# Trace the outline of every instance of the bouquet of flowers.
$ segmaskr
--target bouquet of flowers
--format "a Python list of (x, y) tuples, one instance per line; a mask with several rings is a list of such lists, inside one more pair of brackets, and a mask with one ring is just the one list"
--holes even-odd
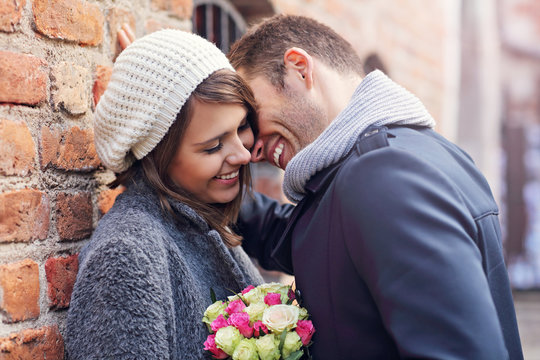
[(253, 360), (296, 360), (305, 355), (307, 359), (311, 359), (308, 348), (311, 344), (311, 339), (315, 331), (306, 309), (301, 306), (299, 296), (289, 286), (276, 283), (268, 283), (255, 287), (250, 285), (241, 292), (229, 297), (227, 301), (216, 301), (212, 289), (211, 294), (213, 303), (206, 310), (202, 320), (207, 326), (210, 334), (204, 344), (204, 349), (209, 351), (214, 359)]

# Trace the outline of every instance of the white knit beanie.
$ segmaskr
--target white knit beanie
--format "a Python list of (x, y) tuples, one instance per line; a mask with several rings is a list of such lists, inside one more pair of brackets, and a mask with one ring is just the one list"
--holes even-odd
[(222, 69), (233, 69), (226, 57), (216, 46), (198, 35), (178, 30), (167, 29), (155, 32), (136, 40), (121, 53), (116, 60), (109, 83), (96, 108), (94, 126), (96, 150), (103, 164), (109, 169), (117, 173), (127, 170), (135, 160), (143, 158), (159, 143), (175, 120), (182, 107), (196, 87), (215, 71)]

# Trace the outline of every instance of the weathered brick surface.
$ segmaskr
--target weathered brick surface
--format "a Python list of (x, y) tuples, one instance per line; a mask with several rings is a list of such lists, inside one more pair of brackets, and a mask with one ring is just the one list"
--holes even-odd
[(69, 307), (70, 300), (78, 269), (78, 255), (72, 255), (68, 257), (49, 258), (45, 264), (45, 269), (48, 288), (47, 292), (49, 299), (51, 308), (59, 309)]
[(39, 360), (43, 359), (60, 360), (64, 359), (64, 344), (63, 339), (56, 325), (54, 326), (48, 326), (37, 329), (27, 329), (4, 338), (0, 338), (0, 359), (5, 360)]
[(118, 7), (113, 7), (109, 12), (107, 16), (107, 21), (109, 25), (109, 32), (111, 40), (110, 47), (114, 52), (114, 59), (118, 56), (122, 50), (118, 42), (117, 37), (117, 33), (124, 23), (130, 24), (131, 29), (136, 30), (136, 26), (134, 14), (130, 11), (126, 9)]
[(180, 18), (189, 18), (192, 16), (193, 8), (193, 0), (152, 0), (151, 4), (153, 9), (158, 10), (164, 10), (168, 11), (172, 14)]
[(26, 0), (0, 0), (0, 31), (11, 32), (15, 31), (15, 26), (20, 22), (22, 11), (26, 3)]
[(43, 60), (34, 56), (6, 51), (0, 51), (0, 103), (9, 103), (33, 105), (37, 105), (45, 99), (47, 94), (47, 80), (48, 74), (46, 70), (47, 63)]
[(79, 240), (90, 236), (92, 229), (92, 216), (93, 212), (90, 193), (79, 193), (73, 194), (65, 193), (61, 193), (57, 195), (56, 203), (57, 219), (56, 224), (61, 240)]
[(26, 242), (37, 239), (45, 239), (48, 233), (50, 209), (49, 200), (46, 194), (36, 190), (25, 189), (20, 191), (11, 192), (0, 194), (0, 243), (5, 242)]
[(94, 83), (92, 93), (93, 91), (93, 96), (94, 106), (96, 106), (99, 101), (100, 97), (102, 96), (105, 91), (111, 76), (112, 68), (107, 66), (98, 65), (96, 68), (96, 79)]
[(89, 110), (90, 102), (90, 73), (87, 68), (71, 63), (65, 62), (61, 62), (53, 68), (51, 72), (52, 78), (52, 94), (53, 104), (56, 110), (61, 109), (73, 115), (80, 115), (85, 113)]
[(14, 175), (25, 176), (34, 168), (35, 154), (35, 144), (28, 128), (25, 124), (3, 119), (0, 118), (0, 174), (5, 175)]
[(3, 293), (1, 307), (4, 319), (2, 320), (9, 323), (37, 318), (40, 314), (39, 301), (39, 271), (38, 264), (28, 258), (20, 262), (8, 264), (0, 266), (0, 286)]
[(120, 186), (114, 189), (108, 189), (101, 192), (98, 197), (98, 207), (101, 214), (107, 213), (114, 204), (117, 196), (125, 190), (124, 186)]
[(81, 129), (76, 126), (66, 130), (56, 127), (43, 127), (41, 133), (41, 149), (40, 156), (42, 170), (50, 165), (57, 169), (77, 171), (89, 171), (94, 170), (99, 166), (100, 162), (95, 149), (93, 131), (90, 129)]
[(76, 0), (33, 0), (32, 6), (35, 24), (37, 31), (51, 38), (64, 39), (70, 41), (78, 42), (79, 44), (93, 46), (101, 44), (103, 40), (103, 31), (104, 17), (101, 11), (97, 5), (86, 1)]

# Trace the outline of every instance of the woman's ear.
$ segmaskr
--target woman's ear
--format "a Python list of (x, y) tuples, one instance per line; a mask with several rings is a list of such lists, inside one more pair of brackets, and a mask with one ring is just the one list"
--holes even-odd
[(313, 59), (306, 51), (300, 48), (296, 47), (292, 47), (285, 51), (284, 56), (284, 63), (285, 67), (288, 71), (292, 71), (301, 81), (305, 82), (305, 86), (309, 89), (313, 86), (313, 68), (314, 64)]

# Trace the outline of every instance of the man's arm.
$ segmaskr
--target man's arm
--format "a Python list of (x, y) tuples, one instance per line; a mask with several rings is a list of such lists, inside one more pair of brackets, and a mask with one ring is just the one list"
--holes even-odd
[[(240, 234), (244, 237), (242, 246), (249, 255), (257, 259), (262, 267), (268, 270), (275, 270), (284, 271), (283, 267), (279, 266), (271, 257), (272, 252), (285, 230), (290, 216), (295, 207), (290, 204), (281, 204), (275, 200), (258, 193), (254, 193), (252, 197), (248, 195), (244, 199), (240, 213), (237, 226)], [(285, 261), (287, 266), (292, 267), (288, 260), (284, 259), (277, 259), (281, 262)]]
[(379, 309), (384, 325), (393, 338), (403, 358), (456, 359), (494, 360), (508, 357), (496, 311), (482, 266), (480, 253), (475, 243), (476, 225), (459, 194), (443, 174), (423, 161), (398, 150), (385, 148), (364, 155), (346, 168), (339, 178), (336, 188), (341, 202), (339, 218), (343, 220), (344, 240), (359, 274), (366, 283)]

